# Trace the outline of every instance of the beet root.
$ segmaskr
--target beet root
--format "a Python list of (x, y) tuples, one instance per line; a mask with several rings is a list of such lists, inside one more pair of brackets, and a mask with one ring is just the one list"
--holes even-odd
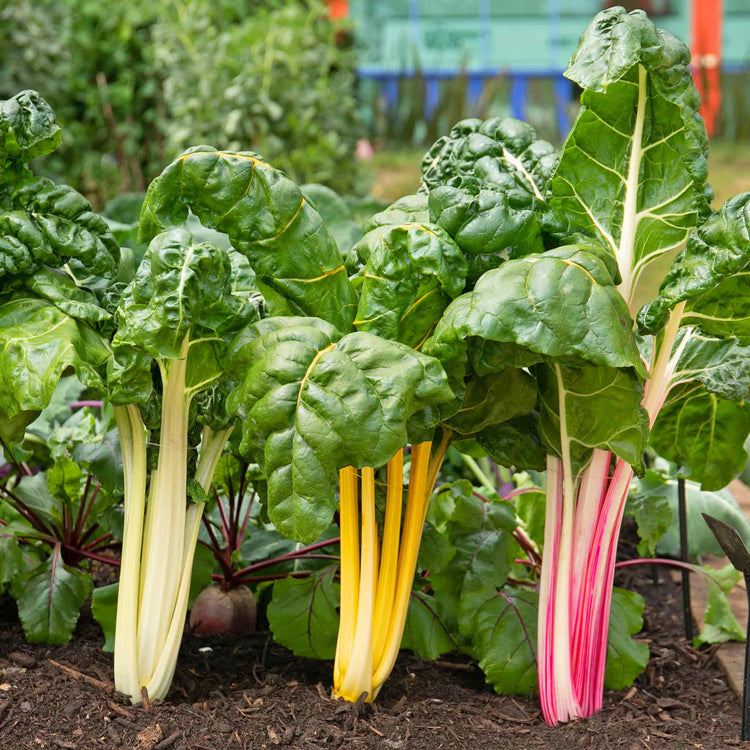
[(196, 634), (202, 635), (219, 633), (243, 635), (255, 632), (256, 622), (256, 605), (254, 597), (250, 589), (244, 585), (224, 591), (220, 585), (214, 584), (203, 590), (196, 599), (190, 613), (190, 626)]

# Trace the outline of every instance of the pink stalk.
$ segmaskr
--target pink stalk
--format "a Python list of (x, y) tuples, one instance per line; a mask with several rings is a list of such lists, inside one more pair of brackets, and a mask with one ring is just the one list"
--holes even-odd
[[(545, 522), (545, 554), (542, 561), (538, 623), (538, 662), (540, 699), (544, 720), (551, 725), (578, 717), (580, 710), (573, 680), (570, 656), (570, 636), (571, 620), (569, 579), (572, 550), (569, 545), (572, 528), (566, 529), (566, 516), (572, 515), (569, 498), (567, 504), (565, 496), (563, 461), (552, 456), (547, 457), (547, 502)], [(568, 545), (564, 544), (567, 535)]]
[(592, 545), (589, 551), (589, 560), (584, 587), (588, 594), (580, 620), (586, 627), (574, 636), (580, 661), (575, 664), (576, 683), (579, 687), (584, 715), (589, 716), (602, 706), (607, 648), (607, 640), (615, 561), (620, 527), (633, 470), (627, 463), (618, 458), (612, 478), (607, 486)]

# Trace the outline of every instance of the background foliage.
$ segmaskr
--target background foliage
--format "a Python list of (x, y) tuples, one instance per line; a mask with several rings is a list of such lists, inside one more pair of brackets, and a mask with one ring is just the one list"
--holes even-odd
[(205, 0), (141, 0), (112, 4), (89, 0), (17, 0), (0, 12), (0, 98), (8, 98), (21, 89), (34, 88), (50, 102), (65, 133), (64, 147), (44, 164), (44, 169), (76, 186), (99, 207), (123, 190), (141, 192), (166, 162), (187, 146), (203, 142), (225, 149), (257, 151), (299, 183), (318, 181), (346, 194), (367, 188), (360, 166), (353, 157), (360, 130), (354, 97), (355, 61), (346, 32), (329, 21), (321, 0), (213, 2)]

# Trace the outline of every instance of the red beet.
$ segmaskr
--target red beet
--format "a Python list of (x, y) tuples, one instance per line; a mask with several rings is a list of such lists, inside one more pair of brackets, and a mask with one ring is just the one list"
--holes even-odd
[(247, 586), (241, 586), (225, 591), (220, 585), (214, 584), (203, 590), (196, 599), (190, 613), (190, 625), (196, 634), (249, 634), (255, 632), (256, 622), (256, 604), (253, 594)]

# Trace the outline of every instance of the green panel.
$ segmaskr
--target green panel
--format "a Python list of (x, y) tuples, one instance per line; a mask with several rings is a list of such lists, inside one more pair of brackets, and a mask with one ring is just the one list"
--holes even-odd
[[(521, 3), (504, 0), (468, 0), (462, 3), (450, 0), (350, 0), (351, 15), (356, 24), (362, 49), (360, 66), (385, 71), (411, 70), (415, 60), (426, 70), (458, 71), (465, 65), (469, 71), (478, 69), (563, 70), (588, 22), (602, 6), (602, 0), (556, 0), (560, 17), (549, 16), (550, 0), (525, 0)], [(724, 60), (731, 65), (747, 61), (750, 35), (750, 0), (725, 0), (725, 14), (731, 14), (724, 26)], [(689, 0), (670, 0), (671, 15), (655, 18), (658, 26), (690, 42)], [(481, 60), (482, 31), (488, 34), (489, 60)], [(479, 11), (485, 4), (489, 6), (490, 17), (489, 30), (483, 24)], [(420, 9), (417, 19), (410, 18), (410, 7)]]

